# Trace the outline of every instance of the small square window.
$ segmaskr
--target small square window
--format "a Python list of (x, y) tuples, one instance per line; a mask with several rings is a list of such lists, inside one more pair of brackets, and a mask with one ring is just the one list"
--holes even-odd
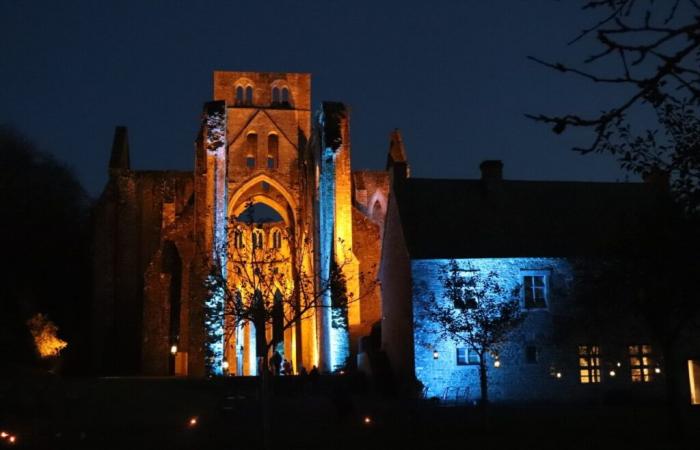
[(653, 380), (653, 374), (652, 349), (650, 345), (630, 345), (628, 347), (630, 364), (631, 378), (632, 382), (649, 382)]
[(470, 349), (463, 347), (458, 347), (456, 350), (457, 361), (457, 365), (474, 365), (479, 364), (479, 358), (478, 354), (474, 351)]
[(582, 384), (600, 383), (601, 379), (600, 360), (600, 348), (596, 345), (578, 345), (579, 369), (579, 379)]
[(255, 166), (255, 158), (251, 156), (250, 156), (246, 158), (246, 166), (249, 168), (254, 168)]
[(537, 347), (533, 345), (529, 345), (525, 347), (525, 352), (526, 362), (529, 364), (536, 364), (538, 361), (538, 354)]
[(270, 169), (275, 169), (276, 167), (276, 162), (274, 158), (272, 157), (268, 157), (267, 162), (267, 168)]

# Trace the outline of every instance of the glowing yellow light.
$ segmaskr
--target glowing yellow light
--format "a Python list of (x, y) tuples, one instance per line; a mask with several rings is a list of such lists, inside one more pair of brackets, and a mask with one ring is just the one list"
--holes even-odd
[(621, 362), (617, 362), (616, 365), (617, 367), (621, 367)]
[(369, 416), (365, 416), (363, 420), (364, 423), (366, 424), (370, 424), (372, 420), (371, 419)]
[(614, 370), (610, 370), (609, 374), (611, 377), (615, 377), (616, 376), (616, 372)]
[(189, 419), (188, 424), (191, 427), (193, 427), (197, 425), (198, 424), (198, 420), (197, 417), (193, 417)]
[(3, 431), (1, 431), (0, 434), (0, 438), (6, 439), (9, 435), (7, 432)]
[(178, 349), (177, 344), (176, 346), (175, 344), (171, 346), (170, 351), (171, 354), (174, 355), (177, 353)]
[(494, 362), (494, 366), (495, 368), (499, 368), (501, 365), (500, 360), (496, 359)]
[(14, 436), (9, 436), (8, 441), (12, 444), (14, 444), (16, 441), (16, 437)]
[(439, 357), (439, 352), (436, 350), (434, 350), (433, 353), (433, 359), (437, 360)]
[(229, 362), (226, 360), (225, 359), (222, 363), (222, 367), (224, 370), (228, 370), (229, 368)]
[(661, 373), (661, 369), (660, 367), (656, 367), (654, 371), (655, 371), (656, 374), (660, 374)]
[(27, 321), (27, 325), (34, 339), (37, 350), (42, 358), (57, 356), (67, 346), (66, 342), (57, 337), (58, 327), (45, 316), (40, 313), (34, 316)]
[(562, 373), (561, 372), (557, 372), (556, 374), (556, 378), (559, 379), (562, 377)]
[(345, 373), (345, 371), (344, 370), (340, 370), (339, 374), (342, 375), (346, 374)]

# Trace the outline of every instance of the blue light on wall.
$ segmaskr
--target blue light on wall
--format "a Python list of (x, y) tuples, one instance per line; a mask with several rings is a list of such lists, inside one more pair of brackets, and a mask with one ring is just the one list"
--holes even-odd
[[(416, 377), (428, 390), (428, 396), (434, 397), (451, 396), (459, 389), (460, 395), (466, 395), (471, 401), (480, 398), (479, 366), (463, 360), (458, 365), (456, 349), (466, 347), (465, 343), (437, 339), (437, 325), (427, 320), (423, 304), (434, 296), (437, 301), (443, 301), (443, 290), (439, 277), (441, 267), (448, 263), (448, 259), (411, 260), (413, 285), (414, 359)], [(552, 391), (552, 378), (546, 358), (547, 352), (544, 347), (541, 352), (542, 358), (539, 364), (527, 364), (523, 353), (527, 340), (538, 337), (544, 340), (553, 333), (552, 314), (557, 312), (558, 308), (567, 309), (569, 299), (567, 292), (560, 290), (549, 294), (547, 308), (529, 312), (524, 323), (512, 333), (512, 338), (502, 348), (498, 356), (498, 369), (494, 365), (496, 358), (488, 356), (489, 393), (492, 400), (546, 398)], [(569, 285), (574, 276), (571, 263), (563, 258), (534, 258), (474, 258), (457, 260), (461, 267), (485, 274), (495, 270), (506, 292), (521, 284), (523, 275), (535, 272), (545, 273), (550, 278), (556, 278), (558, 285)]]

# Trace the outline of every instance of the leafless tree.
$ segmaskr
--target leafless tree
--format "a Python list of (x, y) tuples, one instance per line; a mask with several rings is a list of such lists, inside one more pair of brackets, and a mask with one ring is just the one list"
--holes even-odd
[[(584, 29), (568, 44), (572, 45), (587, 39), (595, 39), (599, 51), (585, 58), (580, 66), (547, 61), (534, 57), (529, 58), (556, 71), (585, 79), (596, 85), (618, 86), (624, 96), (598, 113), (588, 115), (573, 113), (560, 115), (528, 114), (533, 120), (552, 125), (554, 133), (560, 134), (572, 127), (593, 129), (594, 137), (590, 145), (578, 146), (573, 149), (583, 154), (594, 153), (608, 153), (614, 155), (623, 169), (642, 174), (660, 170), (669, 173), (674, 193), (687, 211), (696, 212), (700, 209), (700, 109), (700, 3), (696, 0), (586, 0), (582, 2), (583, 10), (598, 16), (592, 26)], [(644, 123), (639, 118), (649, 107), (658, 119), (658, 126), (640, 130), (638, 126)]]

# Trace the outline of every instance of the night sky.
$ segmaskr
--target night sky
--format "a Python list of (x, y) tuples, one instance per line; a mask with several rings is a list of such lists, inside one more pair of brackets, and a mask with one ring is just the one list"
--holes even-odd
[(110, 147), (115, 125), (128, 125), (133, 169), (192, 169), (193, 147), (203, 103), (212, 97), (212, 71), (223, 70), (311, 72), (315, 107), (323, 100), (339, 100), (351, 105), (353, 168), (384, 168), (390, 130), (402, 129), (413, 176), (478, 178), (478, 164), (485, 159), (503, 159), (505, 178), (522, 179), (624, 181), (625, 177), (610, 157), (577, 155), (570, 147), (589, 143), (587, 135), (580, 133), (555, 136), (549, 128), (526, 119), (523, 114), (598, 111), (616, 94), (548, 70), (526, 59), (528, 55), (576, 63), (593, 50), (588, 42), (567, 47), (565, 43), (597, 18), (579, 9), (580, 2), (547, 0), (469, 1), (346, 1), (174, 2), (42, 1), (26, 2), (6, 0), (0, 3), (0, 123), (9, 123), (74, 169), (89, 193), (97, 196), (105, 184)]

